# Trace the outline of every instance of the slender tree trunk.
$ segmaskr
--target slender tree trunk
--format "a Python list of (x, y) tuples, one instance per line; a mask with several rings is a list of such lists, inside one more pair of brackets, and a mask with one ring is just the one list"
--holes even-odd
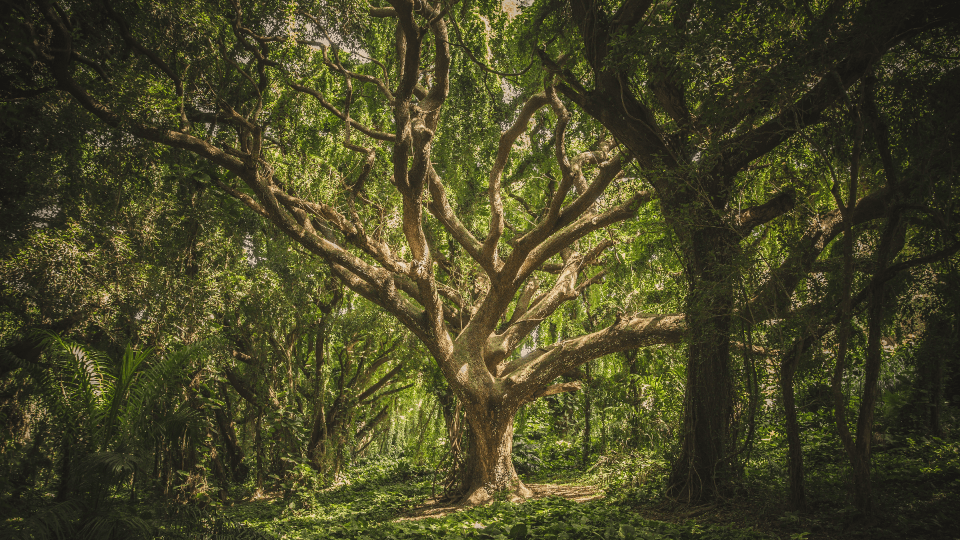
[(746, 330), (745, 337), (742, 342), (746, 344), (746, 350), (744, 354), (745, 370), (748, 379), (747, 383), (749, 395), (747, 427), (747, 431), (743, 447), (745, 456), (745, 460), (749, 460), (750, 455), (752, 451), (756, 430), (756, 416), (758, 410), (761, 390), (758, 372), (756, 368), (756, 362), (753, 353), (753, 347), (752, 332)]
[(781, 365), (781, 387), (786, 419), (786, 427), (788, 443), (789, 498), (790, 507), (795, 510), (806, 510), (802, 447), (800, 438), (795, 399), (794, 378), (803, 348), (803, 339), (799, 339), (795, 344), (793, 348), (784, 355)]
[(854, 461), (855, 504), (862, 513), (869, 514), (874, 511), (871, 474), (871, 446), (876, 404), (879, 393), (879, 379), (882, 362), (882, 328), (885, 297), (885, 287), (882, 280), (882, 276), (887, 266), (902, 248), (904, 241), (904, 232), (900, 225), (899, 213), (895, 209), (886, 222), (877, 252), (877, 267), (874, 274), (874, 280), (880, 283), (872, 289), (868, 299), (868, 328), (867, 351), (864, 368), (863, 394), (861, 400), (857, 425), (855, 452), (857, 457)]
[(316, 470), (321, 470), (321, 457), (326, 453), (325, 442), (328, 436), (325, 397), (326, 387), (322, 369), (325, 361), (325, 345), (327, 318), (326, 312), (318, 325), (314, 349), (315, 360), (313, 400), (315, 409), (312, 429), (307, 448), (307, 453), (312, 466)]
[(19, 471), (15, 475), (11, 482), (14, 487), (11, 496), (13, 500), (19, 500), (23, 492), (32, 487), (35, 483), (35, 478), (37, 467), (39, 462), (44, 459), (42, 453), (42, 447), (47, 434), (47, 427), (45, 423), (41, 422), (35, 428), (36, 434), (26, 454)]
[(589, 465), (591, 450), (591, 418), (592, 414), (591, 405), (591, 397), (590, 384), (591, 380), (590, 361), (584, 365), (585, 381), (586, 385), (583, 391), (584, 413), (584, 426), (582, 456), (582, 466), (585, 470)]
[(221, 385), (220, 389), (227, 409), (214, 408), (214, 416), (226, 456), (228, 468), (230, 472), (230, 476), (234, 482), (240, 482), (244, 481), (248, 472), (247, 467), (243, 464), (244, 452), (238, 441), (236, 433), (235, 426), (230, 413), (230, 404), (229, 395), (226, 389), (225, 385)]
[[(949, 353), (943, 350), (944, 353), (935, 355), (933, 359), (932, 374), (930, 387), (930, 391), (928, 395), (929, 403), (929, 429), (931, 434), (936, 437), (943, 437), (943, 433), (941, 420), (942, 410), (942, 404), (944, 400), (944, 374), (946, 358), (944, 354), (956, 354), (955, 352)], [(960, 331), (960, 327), (955, 330)], [(953, 334), (956, 336), (960, 334)]]
[[(209, 448), (210, 454), (210, 458), (212, 463), (215, 476), (219, 484), (221, 490), (226, 489), (229, 479), (226, 468), (224, 466), (219, 454), (213, 444), (210, 444)], [(212, 435), (208, 431), (208, 436)]]
[(254, 437), (255, 441), (256, 463), (256, 487), (258, 491), (262, 492), (265, 478), (264, 463), (264, 448), (262, 436), (262, 423), (263, 411), (261, 407), (257, 413), (255, 434)]
[(960, 328), (951, 320), (940, 315), (935, 315), (926, 320), (926, 336), (919, 352), (917, 369), (921, 394), (915, 398), (921, 408), (923, 424), (929, 434), (938, 437), (943, 437), (941, 423), (942, 405), (944, 398), (944, 375), (947, 359), (955, 355), (954, 351), (958, 344), (956, 339), (943, 339), (943, 336), (960, 336)]
[[(869, 323), (867, 357), (865, 363), (865, 374), (857, 425), (855, 447), (856, 458), (853, 463), (855, 498), (855, 505), (862, 514), (872, 513), (873, 507), (871, 470), (871, 452), (872, 432), (876, 402), (879, 391), (878, 385), (882, 350), (880, 346), (879, 326), (882, 313), (882, 293), (880, 293), (880, 300), (868, 307), (868, 315)], [(873, 340), (876, 340), (876, 351), (874, 351)]]
[(71, 466), (71, 451), (72, 445), (69, 441), (68, 437), (64, 435), (62, 443), (62, 450), (60, 474), (60, 480), (55, 501), (60, 502), (66, 501), (69, 496), (70, 488)]
[(631, 406), (630, 427), (630, 447), (634, 449), (640, 449), (640, 420), (638, 410), (640, 406), (640, 393), (637, 385), (636, 378), (639, 374), (638, 349), (623, 352), (628, 370), (628, 376), (629, 384), (628, 391), (629, 401)]

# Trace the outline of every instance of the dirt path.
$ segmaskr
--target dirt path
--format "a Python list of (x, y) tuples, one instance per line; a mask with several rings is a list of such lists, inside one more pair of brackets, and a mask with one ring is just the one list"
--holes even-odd
[[(592, 486), (568, 484), (526, 484), (534, 493), (533, 499), (540, 499), (552, 496), (557, 496), (580, 503), (602, 498), (603, 494)], [(456, 511), (462, 510), (465, 508), (445, 502), (439, 503), (432, 499), (426, 501), (423, 506), (411, 510), (401, 517), (393, 521), (406, 521), (442, 517)]]

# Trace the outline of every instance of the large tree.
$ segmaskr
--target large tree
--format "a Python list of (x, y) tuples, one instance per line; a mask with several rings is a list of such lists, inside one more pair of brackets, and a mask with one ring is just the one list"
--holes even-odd
[[(45, 91), (64, 92), (111, 128), (199, 156), (198, 181), (214, 183), (322, 259), (345, 285), (392, 315), (421, 340), (462, 402), (471, 431), (465, 502), (481, 502), (500, 489), (527, 496), (510, 460), (514, 415), (525, 404), (542, 396), (578, 389), (578, 383), (554, 383), (560, 376), (599, 356), (640, 346), (687, 341), (689, 360), (682, 451), (673, 475), (677, 493), (694, 499), (710, 493), (734, 458), (730, 432), (734, 400), (730, 373), (735, 286), (744, 244), (755, 230), (792, 210), (798, 197), (788, 181), (771, 196), (755, 193), (759, 180), (749, 169), (779, 152), (783, 144), (823, 118), (896, 44), (942, 27), (950, 14), (936, 2), (805, 3), (797, 13), (726, 4), (579, 1), (543, 3), (511, 23), (498, 4), (452, 4), (397, 0), (375, 6), (345, 2), (174, 2), (146, 9), (133, 2), (28, 2), (4, 7), (3, 69), (5, 98), (24, 99)], [(684, 314), (623, 313), (596, 331), (543, 344), (541, 322), (602, 277), (621, 238), (616, 230), (656, 198), (664, 222), (678, 241), (687, 287)], [(810, 216), (811, 225), (740, 312), (750, 325), (784, 316), (794, 292), (826, 245), (844, 229), (839, 209)], [(880, 218), (892, 190), (885, 186), (850, 204), (848, 224)], [(523, 51), (536, 51), (535, 68), (507, 74), (489, 65), (518, 63)]]
[[(647, 174), (666, 224), (677, 238), (686, 279), (687, 381), (681, 447), (671, 475), (671, 491), (688, 500), (713, 492), (729, 472), (738, 452), (730, 430), (736, 412), (731, 364), (731, 336), (765, 321), (784, 318), (796, 304), (794, 295), (832, 239), (851, 228), (888, 215), (888, 208), (925, 184), (918, 176), (898, 185), (882, 116), (873, 96), (879, 78), (912, 55), (908, 48), (925, 42), (935, 49), (957, 32), (957, 9), (948, 2), (802, 2), (788, 5), (761, 3), (628, 0), (609, 4), (585, 0), (571, 0), (567, 3), (548, 2), (541, 9), (541, 20), (552, 21), (540, 35), (572, 33), (578, 37), (575, 45), (539, 52), (548, 71), (558, 77), (556, 89), (605, 126)], [(796, 148), (806, 146), (812, 129), (827, 122), (843, 133), (860, 128), (852, 152), (837, 147), (847, 141), (827, 140), (832, 155), (853, 154), (847, 164), (851, 181), (811, 186), (800, 179), (811, 165)], [(758, 285), (742, 284), (741, 273), (760, 264), (757, 229), (804, 205), (805, 229), (780, 260), (769, 261)], [(812, 204), (821, 194), (835, 193), (837, 207), (824, 209)], [(870, 125), (872, 159), (861, 149), (865, 122)], [(876, 245), (878, 264), (887, 265), (897, 253)], [(884, 171), (877, 176), (861, 170), (868, 160)], [(853, 187), (841, 197), (838, 189), (846, 183), (860, 188)]]

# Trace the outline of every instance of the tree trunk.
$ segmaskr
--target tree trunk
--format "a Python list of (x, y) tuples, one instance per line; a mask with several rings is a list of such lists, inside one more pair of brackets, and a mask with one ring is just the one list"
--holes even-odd
[(803, 340), (799, 339), (795, 344), (794, 348), (787, 352), (781, 363), (781, 388), (786, 419), (786, 427), (788, 443), (789, 497), (790, 507), (795, 510), (805, 510), (806, 506), (802, 452), (796, 408), (794, 385), (794, 378), (803, 348)]
[[(871, 292), (868, 298), (868, 330), (867, 351), (864, 367), (863, 393), (861, 399), (857, 425), (855, 450), (857, 457), (853, 464), (855, 487), (855, 505), (864, 514), (871, 514), (874, 509), (872, 493), (871, 469), (871, 448), (876, 402), (879, 395), (879, 379), (883, 355), (882, 342), (882, 328), (885, 297), (885, 286), (881, 281)], [(877, 255), (878, 265), (874, 275), (875, 280), (879, 281), (887, 265), (899, 252), (903, 245), (903, 230), (900, 226), (900, 216), (895, 210), (888, 219), (882, 235)]]
[(591, 394), (589, 386), (591, 381), (590, 361), (584, 365), (586, 387), (583, 392), (584, 410), (584, 428), (583, 437), (582, 460), (582, 466), (585, 470), (589, 465), (591, 450), (591, 417), (592, 413), (591, 406)]
[(486, 413), (477, 410), (477, 408), (468, 406), (466, 410), (470, 431), (469, 455), (466, 467), (467, 491), (460, 504), (471, 506), (485, 504), (500, 494), (505, 494), (509, 500), (516, 501), (532, 497), (532, 491), (523, 484), (516, 472), (512, 460), (512, 449), (514, 429), (513, 423), (515, 411), (499, 411), (493, 409)]
[(640, 393), (637, 383), (637, 377), (640, 372), (638, 358), (638, 350), (634, 349), (623, 353), (628, 371), (628, 378), (629, 382), (628, 393), (631, 413), (630, 418), (630, 432), (629, 447), (633, 449), (638, 449), (641, 447), (640, 438)]
[(463, 494), (457, 490), (469, 488), (466, 481), (464, 466), (464, 458), (462, 448), (463, 436), (464, 432), (460, 422), (460, 410), (459, 403), (448, 386), (437, 395), (443, 417), (449, 443), (450, 461), (450, 467), (442, 483), (442, 487), (445, 497), (458, 497)]
[(60, 475), (58, 487), (55, 502), (63, 502), (68, 499), (70, 492), (71, 470), (71, 445), (68, 435), (64, 435), (62, 439), (62, 449)]
[(929, 402), (929, 429), (931, 434), (936, 437), (944, 437), (941, 421), (942, 409), (942, 404), (944, 400), (944, 375), (946, 358), (946, 354), (952, 354), (942, 350), (941, 354), (935, 355), (932, 359), (933, 362), (930, 389), (928, 396)]
[(917, 367), (919, 393), (915, 399), (921, 409), (921, 418), (924, 426), (930, 435), (942, 438), (943, 434), (941, 424), (942, 405), (944, 398), (944, 375), (947, 358), (952, 356), (957, 344), (955, 339), (943, 339), (943, 336), (957, 336), (960, 329), (955, 326), (953, 322), (939, 314), (927, 319), (924, 341), (917, 357), (919, 363)]
[(264, 414), (262, 409), (258, 409), (256, 420), (255, 441), (256, 465), (256, 488), (259, 493), (262, 493), (266, 474), (264, 468), (264, 455), (265, 451), (262, 438), (262, 419)]
[(313, 469), (318, 471), (322, 470), (322, 458), (326, 451), (325, 442), (328, 436), (325, 399), (326, 383), (323, 374), (323, 367), (325, 360), (325, 347), (327, 320), (332, 304), (328, 305), (321, 305), (322, 310), (327, 306), (319, 323), (315, 341), (314, 353), (315, 355), (313, 399), (312, 400), (315, 408), (313, 424), (310, 439), (307, 446), (307, 454)]
[(235, 482), (244, 482), (250, 469), (243, 463), (244, 453), (238, 441), (234, 424), (231, 413), (230, 398), (225, 385), (221, 384), (220, 391), (227, 409), (213, 408), (215, 419), (226, 456), (231, 478)]
[(721, 229), (703, 228), (694, 233), (687, 267), (690, 281), (685, 310), (688, 321), (688, 348), (687, 371), (681, 451), (672, 469), (669, 492), (672, 496), (691, 502), (713, 498), (730, 473), (731, 446), (729, 439), (733, 394), (730, 371), (730, 342), (732, 303), (731, 266), (732, 255), (729, 240)]
[(879, 377), (882, 357), (881, 332), (883, 293), (882, 284), (872, 296), (868, 309), (868, 338), (867, 353), (864, 367), (865, 371), (861, 401), (857, 425), (855, 449), (858, 458), (853, 463), (855, 494), (855, 505), (862, 514), (870, 514), (873, 510), (871, 469), (871, 445), (875, 406), (879, 391)]

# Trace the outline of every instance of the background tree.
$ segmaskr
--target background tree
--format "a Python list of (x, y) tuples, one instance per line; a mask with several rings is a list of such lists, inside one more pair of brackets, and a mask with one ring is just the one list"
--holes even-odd
[[(739, 275), (759, 262), (750, 247), (756, 237), (818, 192), (818, 186), (797, 183), (790, 165), (780, 180), (757, 169), (787, 165), (789, 141), (830, 120), (830, 111), (845, 104), (857, 118), (868, 104), (852, 105), (850, 95), (883, 66), (884, 58), (902, 58), (908, 42), (935, 40), (956, 30), (957, 14), (949, 4), (935, 2), (906, 4), (882, 1), (851, 5), (836, 2), (806, 3), (794, 10), (744, 4), (677, 2), (669, 5), (637, 0), (608, 5), (574, 0), (568, 3), (539, 3), (539, 20), (549, 21), (538, 34), (545, 37), (575, 33), (577, 40), (556, 40), (546, 49), (537, 49), (545, 66), (561, 80), (556, 89), (602, 124), (634, 157), (652, 186), (665, 221), (679, 243), (687, 289), (684, 312), (689, 329), (685, 415), (681, 452), (674, 464), (671, 489), (678, 496), (693, 501), (716, 491), (728, 479), (739, 451), (733, 431), (736, 403), (731, 346), (739, 319), (748, 329), (767, 320), (785, 318), (793, 295), (831, 239), (856, 225), (882, 217), (904, 189), (891, 174), (869, 193), (857, 192), (861, 148), (854, 149), (849, 195), (832, 227), (825, 225), (837, 209), (809, 215), (807, 232), (777, 264), (762, 275), (760, 285), (746, 287), (748, 297), (737, 299)], [(895, 255), (889, 240), (877, 247), (882, 271)], [(882, 299), (874, 296), (874, 328), (879, 322)], [(879, 329), (871, 331), (874, 352), (879, 345)], [(879, 133), (882, 121), (877, 116), (871, 129)], [(888, 234), (899, 229), (894, 216)], [(889, 151), (881, 145), (876, 152), (885, 157)]]

